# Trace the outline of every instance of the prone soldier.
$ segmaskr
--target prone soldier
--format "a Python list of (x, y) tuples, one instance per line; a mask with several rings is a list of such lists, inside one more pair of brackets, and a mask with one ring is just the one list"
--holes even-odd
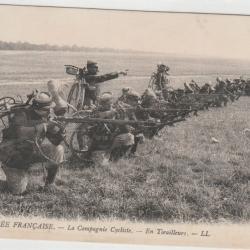
[(105, 124), (105, 119), (114, 120), (117, 118), (117, 112), (113, 106), (113, 98), (112, 93), (106, 92), (101, 96), (99, 100), (99, 104), (93, 112), (93, 118), (100, 118), (104, 121), (101, 123), (90, 125), (86, 124), (81, 124), (79, 128), (78, 137), (78, 143), (81, 142), (81, 138), (87, 130), (88, 135), (90, 139), (90, 144), (85, 156), (87, 159), (91, 160), (94, 151), (105, 151), (108, 159), (112, 161), (116, 161), (120, 158), (129, 154), (130, 151), (135, 142), (133, 132), (134, 131), (133, 127), (126, 125), (127, 124), (121, 125), (110, 124)]

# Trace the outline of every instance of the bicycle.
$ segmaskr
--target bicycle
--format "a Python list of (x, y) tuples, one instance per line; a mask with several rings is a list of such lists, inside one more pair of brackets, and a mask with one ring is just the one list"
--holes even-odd
[(68, 95), (67, 101), (70, 105), (74, 106), (77, 110), (81, 110), (84, 106), (85, 96), (85, 92), (86, 88), (88, 85), (83, 77), (86, 72), (86, 68), (80, 68), (76, 66), (72, 65), (64, 65), (66, 68), (66, 73), (70, 75), (75, 75), (76, 78), (75, 79), (73, 85), (72, 85)]

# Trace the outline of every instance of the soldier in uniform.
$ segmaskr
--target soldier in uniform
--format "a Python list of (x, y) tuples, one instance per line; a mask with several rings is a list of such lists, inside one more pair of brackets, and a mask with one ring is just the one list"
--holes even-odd
[(228, 101), (227, 94), (226, 96), (227, 91), (226, 88), (226, 84), (224, 80), (220, 77), (217, 77), (216, 80), (217, 82), (215, 86), (215, 93), (218, 94), (217, 103), (216, 105), (219, 106), (221, 106), (223, 102), (225, 107), (226, 106)]
[(157, 72), (152, 74), (153, 82), (153, 83), (155, 91), (162, 91), (162, 90), (167, 88), (168, 82), (167, 76), (168, 76), (169, 67), (161, 63), (157, 65)]
[[(123, 102), (119, 102), (120, 106), (124, 112), (123, 113), (123, 119), (127, 120), (131, 120), (138, 121), (136, 120), (145, 121), (149, 119), (149, 117), (148, 112), (143, 111), (143, 109), (141, 105), (141, 96), (135, 90), (130, 87), (128, 87), (126, 93), (126, 98), (123, 98)], [(138, 144), (143, 142), (144, 141), (144, 137), (143, 132), (145, 132), (146, 131), (142, 128), (138, 126), (134, 126), (134, 133), (135, 135), (134, 140), (135, 142), (131, 149), (130, 154), (131, 152), (131, 156), (136, 156), (136, 152), (137, 150)]]
[[(4, 133), (2, 145), (9, 145), (2, 153), (0, 150), (0, 158), (6, 176), (7, 186), (12, 193), (19, 194), (23, 193), (26, 189), (27, 183), (27, 176), (28, 170), (32, 165), (34, 163), (46, 161), (41, 155), (34, 142), (36, 137), (38, 139), (38, 143), (45, 154), (49, 154), (51, 161), (46, 168), (47, 175), (45, 181), (45, 186), (49, 187), (53, 186), (59, 167), (64, 160), (64, 148), (61, 144), (64, 137), (64, 133), (61, 128), (57, 127), (48, 121), (49, 115), (54, 106), (51, 96), (48, 92), (39, 92), (33, 99), (32, 104), (17, 109), (11, 115), (9, 128)], [(49, 143), (43, 145), (42, 143), (45, 138), (49, 139)]]
[(120, 110), (120, 119), (135, 120), (137, 120), (137, 115), (138, 113), (136, 111), (139, 106), (140, 102), (140, 95), (130, 87), (127, 87), (122, 89), (122, 95), (120, 96), (115, 104), (117, 110)]
[[(105, 151), (108, 158), (112, 161), (116, 161), (120, 158), (128, 154), (131, 148), (134, 144), (134, 137), (133, 133), (134, 129), (130, 126), (125, 124), (119, 125), (104, 123), (94, 124), (93, 126), (89, 126), (88, 131), (88, 135), (90, 138), (90, 144), (87, 152), (85, 155), (87, 159), (91, 159), (94, 151)], [(117, 119), (118, 112), (113, 108), (113, 98), (112, 93), (106, 91), (99, 99), (99, 104), (93, 112), (93, 116), (91, 116), (95, 118), (108, 119)], [(79, 131), (78, 137), (80, 138), (81, 132)]]
[(85, 96), (85, 102), (87, 106), (89, 106), (93, 103), (96, 104), (96, 100), (97, 101), (100, 94), (100, 88), (99, 83), (118, 78), (121, 75), (125, 76), (127, 73), (126, 71), (116, 72), (100, 75), (96, 74), (99, 72), (98, 67), (96, 62), (89, 60), (87, 62), (87, 71), (85, 74), (82, 70), (82, 74), (80, 71), (80, 78), (83, 77), (88, 85), (86, 89)]
[(131, 90), (131, 88), (129, 87), (125, 87), (123, 88), (122, 89), (122, 95), (119, 97), (117, 101), (120, 102), (126, 103), (127, 101), (127, 97), (129, 93)]

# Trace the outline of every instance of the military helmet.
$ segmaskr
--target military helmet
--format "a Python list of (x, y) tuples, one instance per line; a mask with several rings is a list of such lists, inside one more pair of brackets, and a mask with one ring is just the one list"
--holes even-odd
[(48, 110), (53, 107), (55, 106), (55, 104), (52, 100), (52, 98), (49, 92), (41, 92), (39, 93), (33, 98), (32, 105), (33, 108), (38, 109)]

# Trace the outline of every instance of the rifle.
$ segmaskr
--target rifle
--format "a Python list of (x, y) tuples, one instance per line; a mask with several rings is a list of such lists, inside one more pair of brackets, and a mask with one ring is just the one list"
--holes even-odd
[(54, 117), (54, 121), (58, 122), (75, 123), (92, 123), (96, 124), (100, 123), (120, 125), (139, 125), (152, 127), (163, 126), (161, 125), (167, 126), (167, 125), (171, 126), (175, 123), (186, 120), (184, 119), (186, 118), (181, 118), (162, 123), (162, 122), (151, 121), (129, 120), (118, 120), (97, 118), (83, 117), (72, 117), (56, 116), (58, 117)]
[(140, 111), (153, 112), (151, 111), (160, 112), (165, 112), (180, 111), (191, 111), (189, 112), (195, 111), (191, 109), (177, 108), (163, 108), (165, 109), (157, 108), (159, 109), (155, 108), (136, 108), (130, 107), (132, 108), (128, 108), (124, 107), (126, 108), (121, 108), (121, 109), (129, 111)]

